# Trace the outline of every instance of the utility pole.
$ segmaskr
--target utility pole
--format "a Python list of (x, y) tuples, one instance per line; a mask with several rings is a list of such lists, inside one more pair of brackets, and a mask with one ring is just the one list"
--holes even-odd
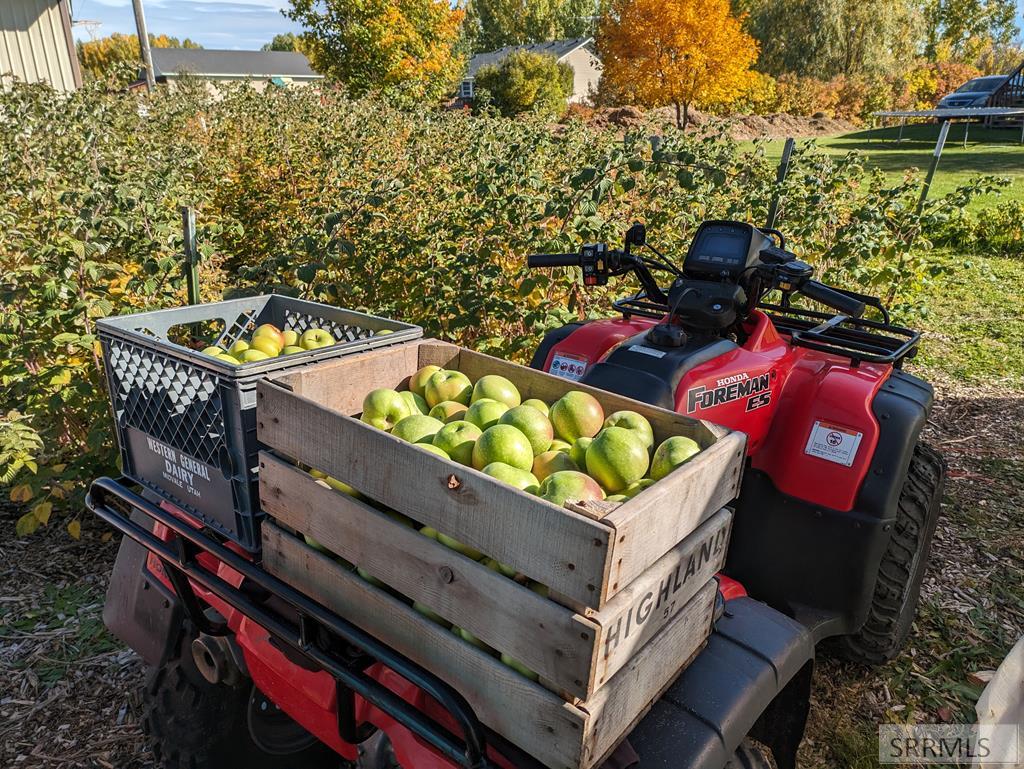
[(145, 74), (147, 86), (147, 91), (152, 92), (155, 88), (155, 76), (143, 7), (142, 0), (133, 0), (133, 7), (142, 60), (145, 70)]

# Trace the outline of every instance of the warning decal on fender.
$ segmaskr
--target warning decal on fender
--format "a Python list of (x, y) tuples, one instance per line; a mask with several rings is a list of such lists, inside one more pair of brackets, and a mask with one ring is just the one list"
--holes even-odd
[(806, 454), (814, 456), (848, 467), (852, 465), (856, 457), (863, 434), (843, 427), (820, 421), (816, 421), (813, 426), (805, 450)]
[(586, 358), (570, 355), (563, 353), (556, 353), (549, 368), (548, 373), (573, 381), (579, 381), (582, 377), (586, 370), (588, 362)]

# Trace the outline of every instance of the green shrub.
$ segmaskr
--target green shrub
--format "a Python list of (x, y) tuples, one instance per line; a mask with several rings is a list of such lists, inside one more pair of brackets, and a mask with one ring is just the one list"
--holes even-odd
[[(204, 299), (274, 290), (422, 324), (427, 334), (524, 362), (545, 329), (569, 320), (609, 314), (608, 298), (637, 288), (626, 281), (605, 290), (583, 291), (573, 270), (527, 272), (523, 257), (533, 251), (573, 252), (586, 241), (620, 242), (625, 228), (636, 219), (647, 222), (652, 243), (678, 261), (699, 222), (709, 217), (764, 222), (775, 183), (775, 166), (758, 150), (741, 154), (730, 141), (672, 133), (654, 151), (644, 131), (599, 130), (577, 120), (553, 128), (543, 116), (503, 117), (421, 109), (406, 111), (372, 100), (353, 101), (328, 88), (276, 89), (226, 88), (217, 98), (189, 86), (148, 99), (104, 91), (98, 84), (65, 96), (40, 86), (19, 86), (0, 94), (0, 340), (0, 404), (0, 483), (16, 501), (33, 504), (19, 528), (26, 532), (81, 495), (89, 478), (115, 471), (115, 454), (94, 323), (101, 316), (183, 304), (179, 205), (192, 205), (197, 211)], [(884, 294), (905, 315), (913, 311), (933, 274), (926, 239), (945, 228), (972, 189), (930, 203), (923, 217), (914, 213), (917, 189), (910, 181), (893, 188), (852, 156), (834, 159), (806, 147), (797, 153), (785, 188), (780, 223), (795, 251), (818, 266), (827, 281)]]
[(573, 70), (569, 65), (559, 62), (551, 55), (519, 50), (510, 54), (496, 64), (482, 66), (475, 76), (475, 87), (486, 91), (491, 103), (506, 117), (530, 112), (549, 117), (558, 117), (566, 110), (567, 102), (573, 87)]

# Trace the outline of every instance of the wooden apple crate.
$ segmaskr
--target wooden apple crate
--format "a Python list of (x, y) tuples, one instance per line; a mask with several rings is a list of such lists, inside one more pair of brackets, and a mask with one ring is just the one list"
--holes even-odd
[[(256, 416), (260, 440), (279, 454), (342, 479), (375, 500), (477, 548), (549, 587), (557, 603), (419, 534), (368, 505), (316, 482), (312, 477), (268, 451), (260, 454), (262, 508), (283, 526), (314, 537), (335, 554), (357, 564), (407, 598), (418, 601), (540, 674), (543, 687), (526, 679), (412, 610), (406, 603), (365, 582), (271, 523), (264, 525), (264, 567), (448, 680), (467, 697), (485, 723), (551, 767), (591, 767), (610, 751), (704, 641), (709, 630), (714, 591), (709, 579), (724, 563), (731, 516), (720, 508), (738, 492), (745, 440), (742, 434), (446, 344), (428, 340), (355, 356), (259, 383)], [(650, 419), (657, 442), (673, 434), (691, 436), (704, 448), (700, 455), (621, 506), (598, 503), (564, 509), (367, 426), (356, 419), (365, 393), (377, 387), (400, 387), (415, 370), (428, 363), (461, 370), (474, 380), (487, 373), (500, 373), (515, 382), (524, 397), (553, 401), (569, 389), (583, 389), (598, 397), (607, 413), (629, 407)]]

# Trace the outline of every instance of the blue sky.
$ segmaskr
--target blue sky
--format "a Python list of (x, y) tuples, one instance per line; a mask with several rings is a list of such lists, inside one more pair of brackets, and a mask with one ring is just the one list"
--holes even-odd
[[(289, 31), (297, 31), (297, 27), (280, 13), (280, 9), (288, 5), (286, 0), (145, 0), (147, 23), (151, 33), (168, 35), (180, 38), (188, 37), (208, 48), (257, 49), (270, 40), (276, 34)], [(71, 0), (74, 20), (93, 20), (101, 22), (100, 26), (91, 30), (92, 35), (99, 37), (117, 32), (132, 33), (135, 29), (130, 0)], [(86, 40), (90, 38), (90, 28), (79, 25), (74, 28), (76, 38)], [(1024, 0), (1018, 0), (1022, 28), (1024, 28)]]
[[(280, 10), (288, 5), (288, 0), (143, 0), (148, 28), (151, 34), (164, 34), (182, 39), (188, 37), (207, 48), (232, 49), (258, 49), (276, 34), (298, 30), (297, 26), (281, 14)], [(97, 21), (102, 24), (98, 27), (76, 24), (73, 30), (76, 39), (87, 40), (92, 36), (101, 37), (117, 32), (134, 34), (135, 26), (131, 0), (71, 0), (73, 18), (76, 22), (84, 20)]]

